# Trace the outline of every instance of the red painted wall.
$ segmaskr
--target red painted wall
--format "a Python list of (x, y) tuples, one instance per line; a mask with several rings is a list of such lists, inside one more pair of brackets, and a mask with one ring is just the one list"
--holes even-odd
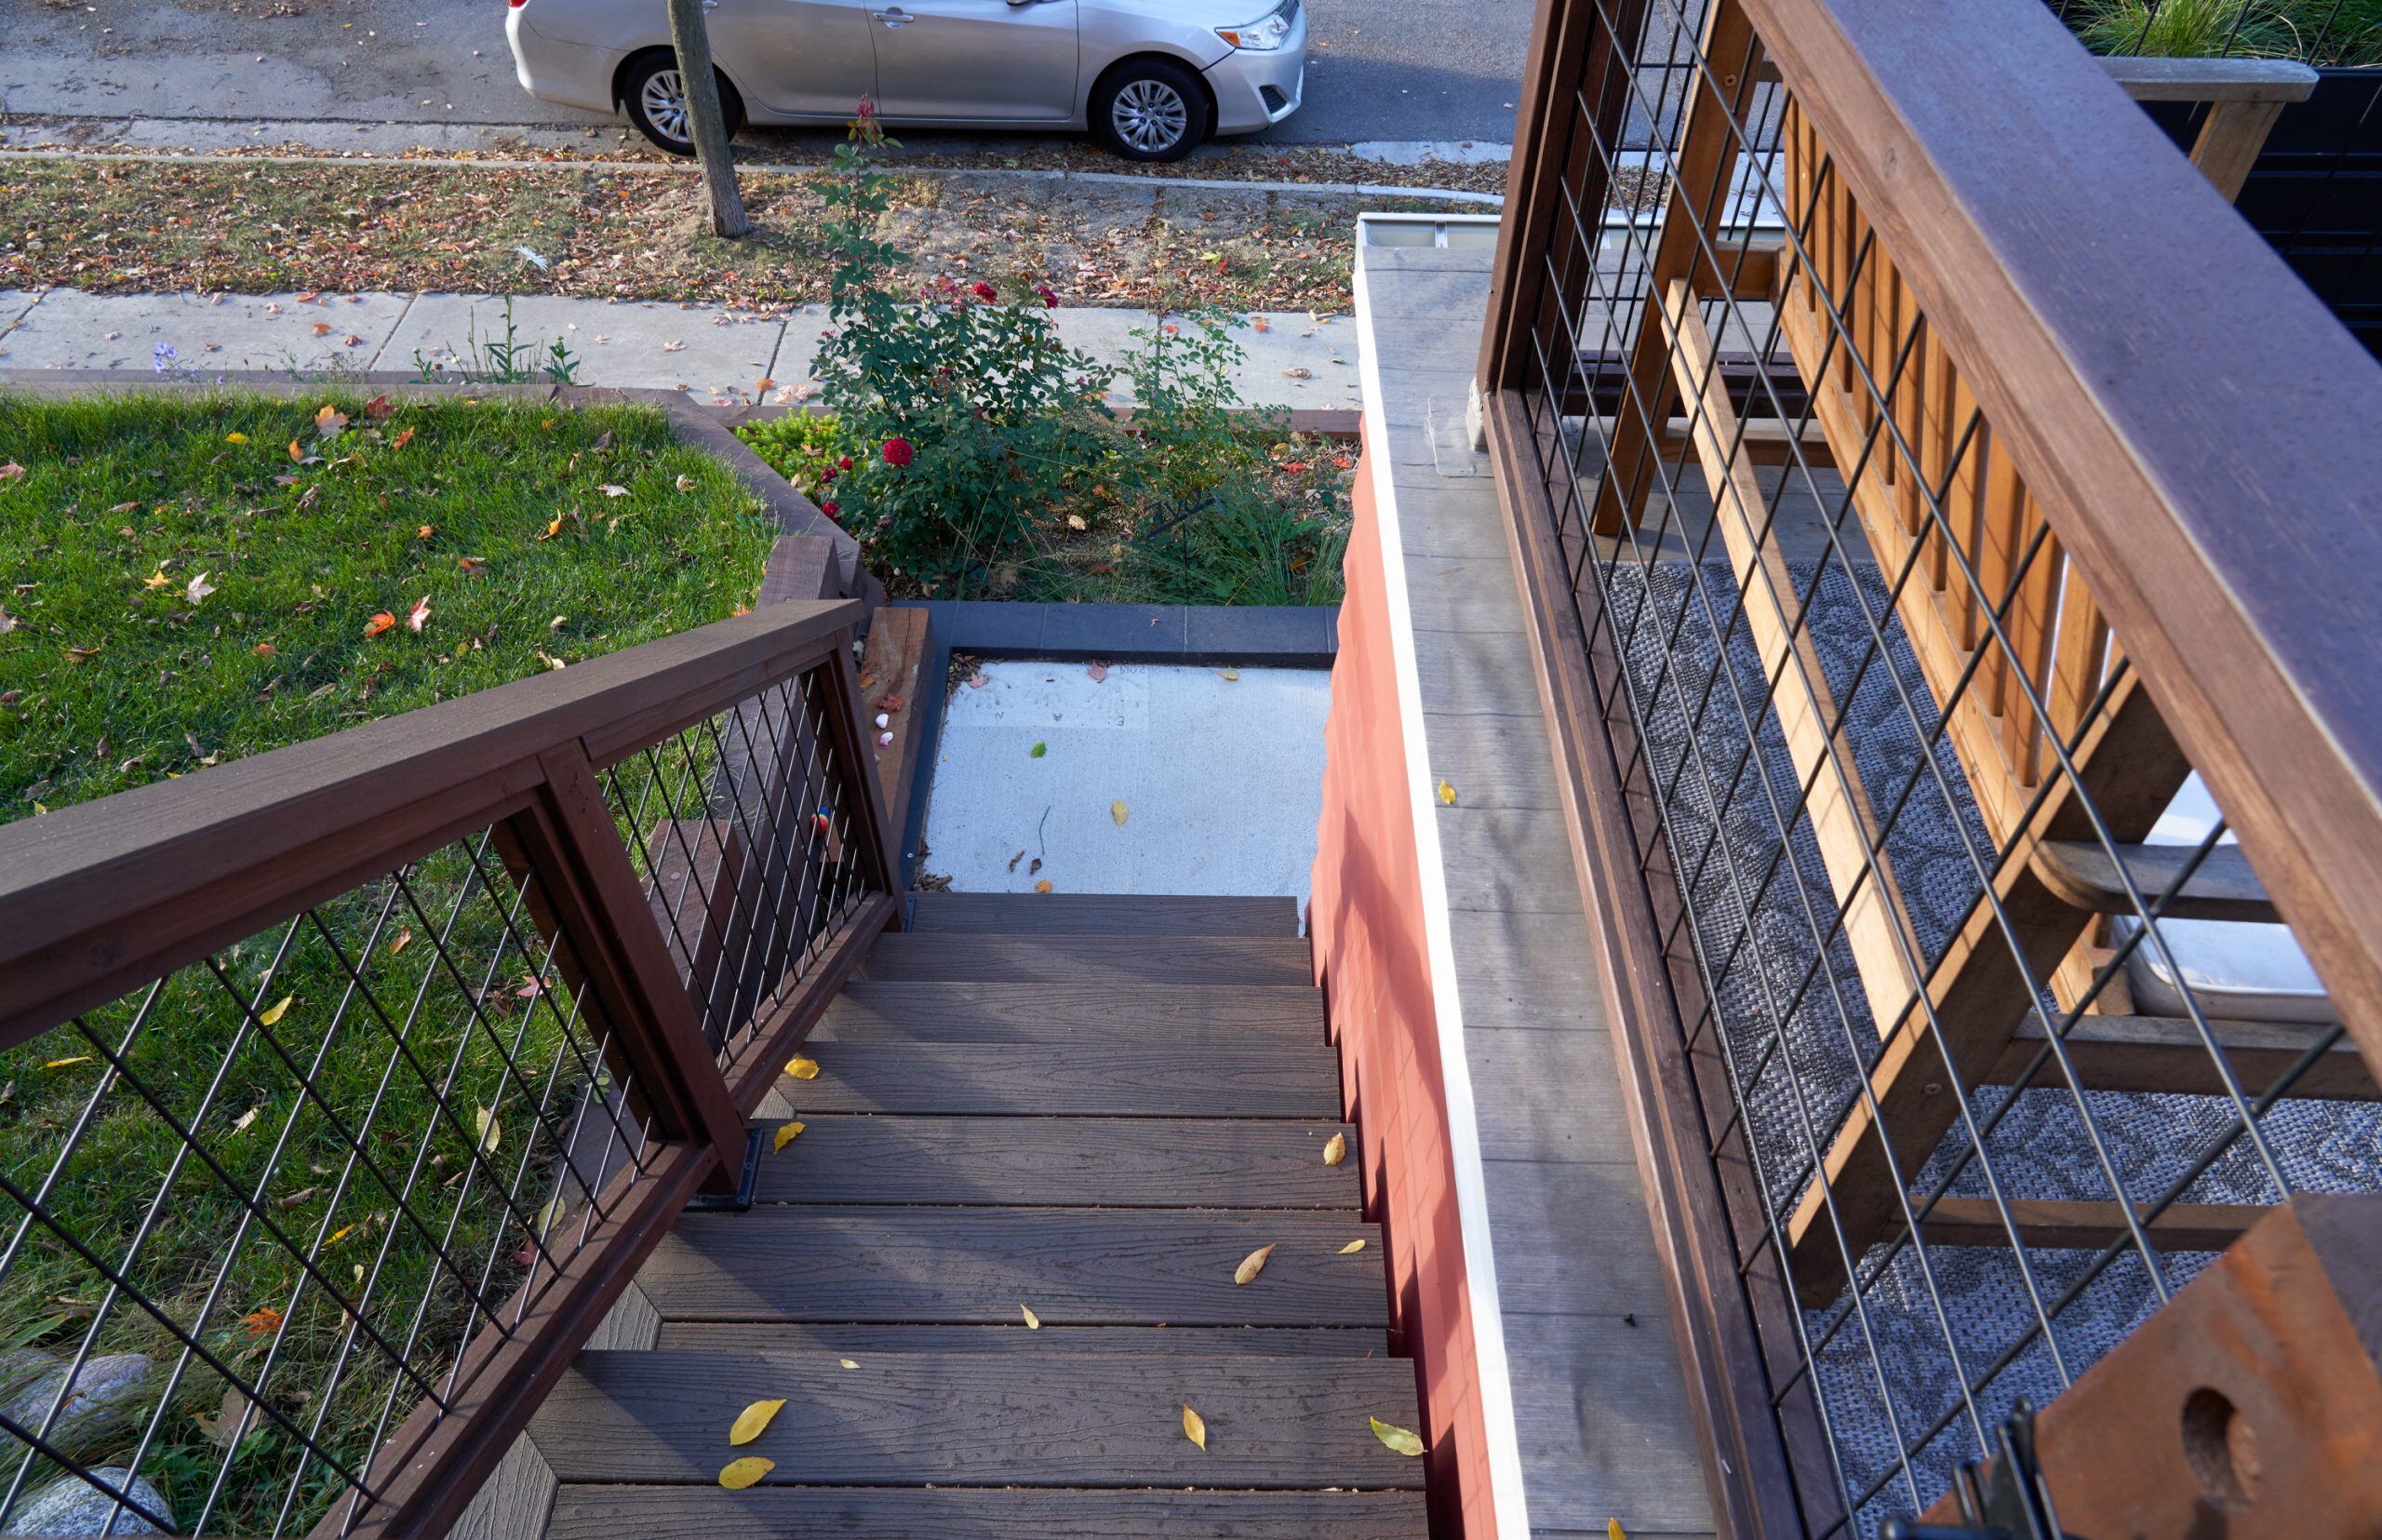
[(1495, 1533), (1435, 1015), (1431, 998), (1413, 815), (1398, 696), (1378, 517), (1369, 464), (1360, 464), (1354, 489), (1354, 525), (1345, 557), (1345, 583), (1326, 732), (1327, 762), (1309, 920), (1318, 981), (1326, 992), (1332, 1038), (1339, 1049), (1347, 1116), (1358, 1125), (1367, 1214), (1385, 1227), (1396, 1334), (1415, 1362), (1425, 1417), (1434, 1534), (1484, 1538)]

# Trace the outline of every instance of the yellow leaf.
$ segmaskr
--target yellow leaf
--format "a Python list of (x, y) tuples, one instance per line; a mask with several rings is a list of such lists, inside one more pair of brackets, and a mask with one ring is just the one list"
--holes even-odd
[(329, 1246), (336, 1245), (357, 1226), (355, 1223), (342, 1227), (331, 1235), (324, 1244), (327, 1250)]
[(1024, 1322), (1030, 1330), (1039, 1330), (1041, 1325), (1039, 1319), (1030, 1306), (1021, 1304), (1021, 1310)]
[(748, 1456), (732, 1461), (723, 1467), (718, 1476), (718, 1485), (730, 1490), (742, 1490), (756, 1484), (774, 1468), (774, 1462), (766, 1458)]
[(1232, 667), (1219, 671), (1219, 677), (1227, 682), (1237, 682), (1240, 677), (1239, 672)]
[(1454, 805), (1457, 800), (1456, 791), (1449, 782), (1443, 778), (1438, 783), (1437, 792), (1439, 801), (1444, 805)]
[(165, 575), (163, 563), (157, 571), (148, 578), (143, 580), (143, 586), (153, 590), (164, 588), (170, 585), (170, 580)]
[(57, 1069), (91, 1062), (92, 1055), (82, 1055), (58, 1059), (45, 1063), (42, 1067), (46, 1070)]
[(775, 1132), (773, 1144), (775, 1152), (781, 1152), (800, 1134), (804, 1132), (806, 1124), (798, 1120), (783, 1123)]
[(534, 1233), (541, 1237), (549, 1235), (557, 1222), (563, 1217), (566, 1207), (563, 1196), (557, 1192), (540, 1212), (534, 1222)]
[(1424, 1442), (1416, 1432), (1388, 1425), (1375, 1417), (1370, 1419), (1372, 1432), (1383, 1444), (1397, 1453), (1410, 1457), (1420, 1456), (1424, 1452)]
[(285, 996), (281, 999), (260, 1014), (258, 1020), (261, 1024), (269, 1027), (278, 1023), (293, 1001), (294, 996)]
[(1052, 885), (1050, 879), (1041, 879), (1036, 883), (1034, 891), (1038, 894), (1047, 894), (1052, 892)]
[(1360, 1238), (1341, 1248), (1338, 1254), (1346, 1255), (1362, 1252), (1366, 1245), (1365, 1239)]
[(751, 1442), (761, 1435), (785, 1403), (784, 1399), (758, 1400), (748, 1405), (734, 1422), (729, 1434), (730, 1445), (741, 1446)]
[(1182, 1424), (1185, 1437), (1204, 1451), (1207, 1447), (1205, 1424), (1203, 1418), (1186, 1404), (1182, 1406)]
[(497, 1117), (492, 1108), (481, 1107), (475, 1110), (475, 1125), (479, 1148), (486, 1153), (495, 1153), (501, 1140), (501, 1128)]
[(1626, 1533), (1617, 1519), (1608, 1518), (1608, 1540), (1626, 1540)]
[(1269, 1244), (1253, 1252), (1244, 1258), (1236, 1269), (1234, 1279), (1236, 1285), (1245, 1285), (1256, 1279), (1263, 1270), (1270, 1254), (1276, 1248), (1275, 1244)]
[(1346, 1152), (1346, 1139), (1344, 1133), (1336, 1133), (1327, 1142), (1323, 1153), (1323, 1161), (1328, 1167), (1336, 1166), (1344, 1161)]
[(1112, 821), (1120, 827), (1127, 823), (1129, 813), (1127, 805), (1122, 799), (1112, 802), (1111, 810)]
[(234, 445), (244, 445), (249, 441), (247, 435), (237, 432), (227, 434), (225, 442)]
[(820, 1071), (816, 1062), (807, 1057), (796, 1056), (786, 1064), (786, 1073), (794, 1078), (807, 1081), (815, 1078)]
[(860, 1366), (856, 1361), (847, 1358), (839, 1359), (840, 1366), (849, 1370), (857, 1370)]
[(402, 952), (412, 941), (412, 933), (409, 927), (402, 931), (388, 948), (389, 955), (393, 957)]

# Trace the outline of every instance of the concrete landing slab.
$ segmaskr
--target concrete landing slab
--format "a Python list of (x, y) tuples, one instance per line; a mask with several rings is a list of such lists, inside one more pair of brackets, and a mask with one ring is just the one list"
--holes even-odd
[(934, 762), (921, 871), (948, 876), (958, 891), (1031, 892), (1040, 879), (1061, 892), (1293, 895), (1305, 904), (1319, 815), (1330, 674), (1321, 670), (1210, 668), (1123, 664), (1095, 681), (1084, 663), (1007, 661), (983, 663), (984, 688), (956, 687), (944, 716)]
[[(528, 347), (539, 366), (550, 342), (560, 340), (577, 361), (576, 383), (612, 387), (686, 388), (699, 396), (729, 390), (750, 396), (756, 382), (769, 375), (783, 328), (783, 323), (718, 307), (654, 301), (606, 302), (570, 297), (525, 295), (511, 300), (515, 341)], [(425, 292), (418, 298), (376, 367), (384, 369), (412, 369), (417, 353), (448, 360), (470, 355), (474, 342), (505, 338), (505, 299), (499, 297)]]
[[(1349, 315), (1332, 318), (1302, 311), (1254, 313), (1225, 328), (1247, 356), (1229, 372), (1232, 382), (1244, 405), (1290, 408), (1345, 408), (1361, 406), (1357, 330)], [(1146, 311), (1067, 308), (1057, 312), (1060, 334), (1069, 343), (1105, 360), (1120, 359), (1147, 344), (1133, 332), (1170, 322)], [(1108, 394), (1120, 404), (1131, 399), (1121, 372)]]
[(295, 294), (203, 296), (188, 293), (96, 296), (69, 288), (47, 292), (0, 341), (0, 367), (21, 368), (93, 368), (154, 372), (160, 345), (173, 350), (169, 367), (203, 377), (219, 370), (366, 370), (395, 331), (411, 299), (397, 293), (321, 294), (308, 301)]

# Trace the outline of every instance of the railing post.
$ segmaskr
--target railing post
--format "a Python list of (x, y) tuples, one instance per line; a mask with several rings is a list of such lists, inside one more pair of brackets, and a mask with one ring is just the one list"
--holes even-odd
[(657, 1138), (708, 1145), (720, 1158), (704, 1179), (705, 1192), (732, 1191), (743, 1162), (747, 1132), (653, 917), (583, 747), (575, 741), (543, 752), (537, 760), (545, 779), (538, 799), (509, 824), (557, 928), (569, 941), (603, 1008), (628, 1081), (641, 1092)]
[[(876, 891), (898, 898), (902, 890), (896, 850), (899, 837), (890, 824), (892, 810), (889, 809), (873, 765), (868, 725), (863, 716), (864, 699), (850, 648), (838, 648), (827, 674), (830, 727), (834, 760), (846, 777), (856, 812), (855, 825), (862, 828), (865, 871)], [(902, 908), (897, 902), (889, 930), (903, 929)], [(918, 752), (916, 741), (907, 746), (910, 752)]]

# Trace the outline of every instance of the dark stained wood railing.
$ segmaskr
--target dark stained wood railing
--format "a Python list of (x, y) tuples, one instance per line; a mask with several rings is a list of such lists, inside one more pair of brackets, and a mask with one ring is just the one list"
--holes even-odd
[[(2295, 65), (2094, 60), (2036, 0), (1546, 0), (1536, 20), (1478, 381), (1575, 807), (1584, 874), (1619, 977), (1651, 1059), (1683, 1070), (1644, 1111), (1667, 1207), (1706, 1220), (1678, 1257), (1692, 1372), (1740, 1490), (1720, 1495), (1734, 1528), (1826, 1531), (1935, 1500), (1960, 1427), (1982, 1436), (2026, 1354), (2049, 1355), (2054, 1391), (2088, 1363), (2052, 1324), (2121, 1257), (2157, 1304), (2179, 1285), (2161, 1254), (2217, 1251), (2293, 1197), (2307, 1167), (2269, 1118), (2294, 1107), (2353, 1130), (2382, 1061), (2382, 371), (2227, 205), (2276, 109), (2308, 86)], [(2138, 952), (2177, 975), (2168, 924), (2186, 917), (2285, 921), (2324, 981), (2331, 1021), (2226, 1022), (2194, 998), (2163, 1017), (2131, 1005), (2127, 961)], [(1846, 1453), (1822, 1382), (1853, 1359), (1893, 1381), (1873, 1332), (1913, 1331), (1946, 1352), (1945, 1383), (1889, 1388), (1892, 1462)], [(2020, 1323), (1988, 1332), (1942, 1295), (1933, 1269), (1981, 1247), (2007, 1263)], [(2223, 817), (2185, 845), (2144, 844), (2194, 771)], [(2187, 160), (2127, 95), (2219, 104)], [(2032, 1096), (2035, 1164), (1995, 1133)], [(2151, 1093), (2205, 1096), (2204, 1122), (2145, 1112)], [(2046, 1142), (2048, 1095), (2077, 1132)], [(1650, 222), (1608, 217), (1629, 195)], [(2382, 1158), (2354, 1179), (2382, 1190)]]
[[(193, 1386), (226, 1385), (225, 1416), (273, 1428), (301, 1453), (276, 1466), (231, 1438), (207, 1502), (215, 1533), (252, 1497), (245, 1523), (312, 1520), (316, 1534), (438, 1534), (457, 1517), (681, 1208), (703, 1193), (732, 1201), (753, 1148), (746, 1123), (784, 1060), (898, 911), (887, 814), (861, 722), (851, 649), (860, 603), (789, 603), (398, 717), (0, 828), (0, 1048), (103, 1066), (83, 1118), (53, 1139), (13, 1132), (15, 1239), (0, 1260), (0, 1301), (64, 1279), (25, 1259), (67, 1254), (106, 1301), (74, 1361), (116, 1346), (102, 1331), (137, 1328), (181, 1355), (173, 1382), (133, 1409), (143, 1449), (176, 1440)], [(148, 1225), (134, 1230), (94, 1217), (87, 1126), (158, 1125), (170, 1155)], [(157, 1211), (218, 1204), (229, 1231), (171, 1265), (149, 1238)], [(55, 1413), (6, 1431), (52, 1466), (114, 1493)], [(341, 1089), (335, 1059), (387, 1049), (387, 1067), (369, 1100)], [(159, 1070), (179, 1052), (237, 1090), (238, 1105), (191, 1097), (187, 1075)], [(289, 1122), (260, 1172), (248, 1166), (266, 1134), (228, 1118), (250, 1101)], [(347, 1345), (327, 1369), (284, 1337), (300, 1320)]]

